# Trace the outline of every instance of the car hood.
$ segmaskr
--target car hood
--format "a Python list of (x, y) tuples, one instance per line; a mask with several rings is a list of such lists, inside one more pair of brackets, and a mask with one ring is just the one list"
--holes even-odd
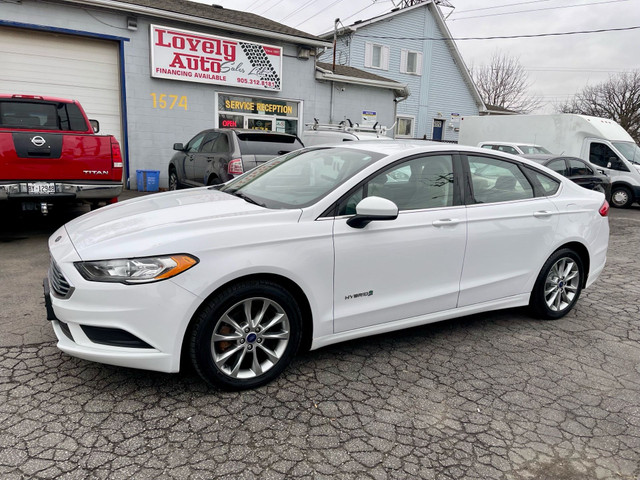
[[(215, 230), (246, 229), (267, 223), (286, 223), (297, 222), (302, 210), (272, 210), (252, 204), (240, 198), (206, 187), (193, 189), (149, 195), (107, 206), (81, 216), (65, 225), (66, 231), (78, 254), (84, 260), (100, 258), (107, 255), (113, 258), (164, 253), (178, 253), (173, 251), (181, 245), (186, 246), (193, 237), (212, 234)], [(163, 252), (166, 248), (172, 252)]]

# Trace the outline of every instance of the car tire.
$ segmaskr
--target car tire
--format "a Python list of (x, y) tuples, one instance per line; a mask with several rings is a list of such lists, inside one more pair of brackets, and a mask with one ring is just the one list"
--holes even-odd
[(629, 208), (633, 202), (633, 198), (630, 189), (624, 186), (614, 186), (611, 193), (611, 202), (612, 206), (619, 208)]
[(227, 390), (240, 390), (254, 388), (267, 384), (281, 374), (298, 350), (302, 335), (302, 319), (300, 310), (293, 296), (279, 284), (266, 280), (251, 280), (232, 285), (211, 298), (197, 314), (189, 334), (189, 351), (193, 365), (200, 376), (211, 385)]
[(169, 172), (169, 189), (170, 191), (174, 191), (180, 189), (180, 184), (176, 170), (172, 168)]
[(581, 259), (572, 249), (564, 248), (557, 251), (547, 259), (538, 276), (531, 294), (529, 305), (534, 315), (541, 319), (550, 320), (558, 319), (566, 315), (573, 307), (579, 298), (584, 282), (584, 271)]

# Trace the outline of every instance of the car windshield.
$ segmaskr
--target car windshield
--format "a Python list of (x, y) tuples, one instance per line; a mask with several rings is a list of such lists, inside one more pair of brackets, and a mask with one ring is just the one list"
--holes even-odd
[(224, 185), (220, 190), (246, 199), (251, 202), (270, 208), (282, 209), (306, 207), (315, 203), (356, 173), (384, 156), (378, 153), (337, 147), (298, 151), (274, 159), (240, 176)]
[(619, 152), (623, 154), (625, 158), (633, 164), (640, 165), (640, 148), (637, 144), (630, 142), (612, 142), (614, 146)]
[(544, 148), (544, 147), (532, 145), (519, 145), (518, 148), (524, 152), (524, 154), (528, 155), (535, 154), (551, 154), (551, 152)]

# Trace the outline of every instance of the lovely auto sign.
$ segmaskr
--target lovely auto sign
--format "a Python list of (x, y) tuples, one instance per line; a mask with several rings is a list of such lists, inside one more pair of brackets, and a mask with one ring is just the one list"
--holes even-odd
[(183, 30), (167, 27), (151, 25), (151, 77), (215, 84), (246, 88), (277, 91), (281, 91), (282, 48)]

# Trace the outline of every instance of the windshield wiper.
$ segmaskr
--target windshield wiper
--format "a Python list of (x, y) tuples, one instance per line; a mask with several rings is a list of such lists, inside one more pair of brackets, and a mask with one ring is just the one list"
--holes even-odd
[(231, 192), (227, 192), (239, 198), (241, 198), (249, 203), (266, 208), (266, 205), (263, 204), (258, 202), (254, 199), (241, 192), (235, 191)]

